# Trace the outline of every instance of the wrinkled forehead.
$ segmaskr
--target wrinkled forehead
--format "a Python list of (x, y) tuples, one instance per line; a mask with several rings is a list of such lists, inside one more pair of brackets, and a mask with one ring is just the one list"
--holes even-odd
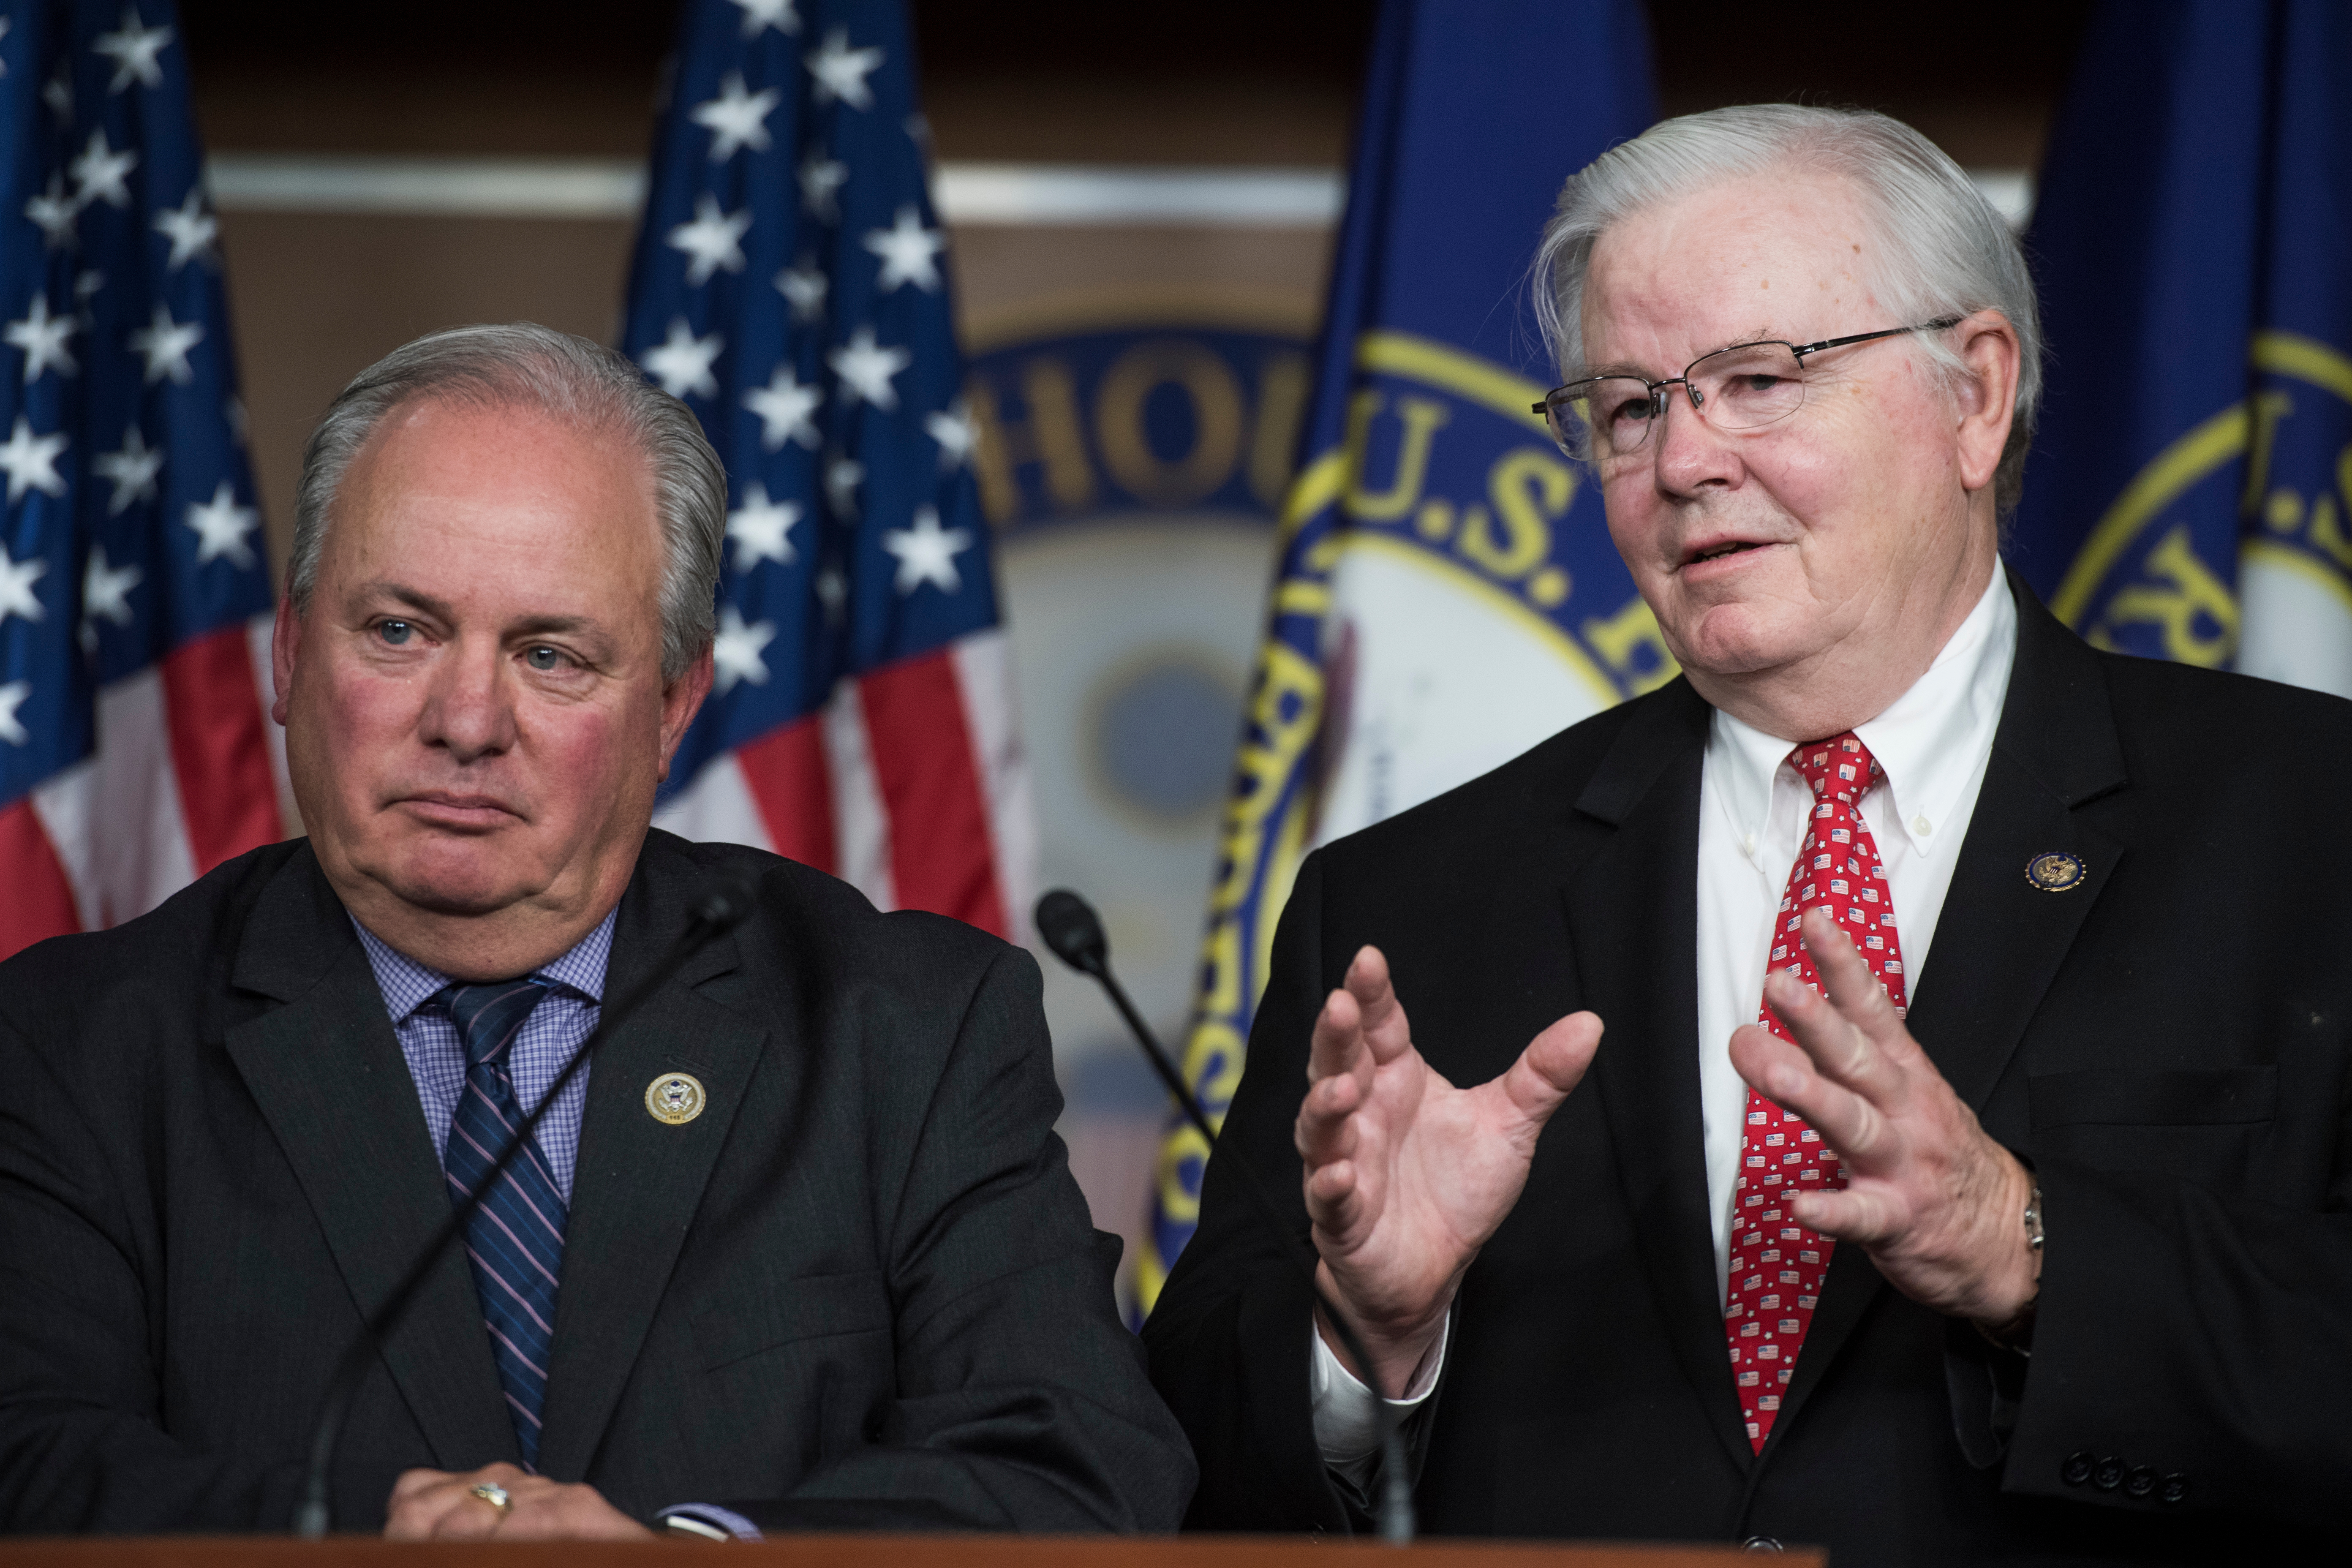
[(1801, 342), (1877, 328), (1873, 283), (1881, 247), (1864, 196), (1850, 181), (1822, 174), (1788, 170), (1712, 184), (1637, 212), (1603, 231), (1595, 245), (1580, 308), (1584, 360), (1591, 372), (1641, 371), (1654, 377), (1675, 374), (1694, 357), (1738, 342), (1769, 337)]
[(580, 586), (642, 587), (652, 580), (661, 539), (657, 506), (647, 462), (632, 443), (617, 440), (593, 422), (575, 422), (528, 403), (427, 397), (404, 404), (385, 416), (346, 473), (326, 542), (328, 558), (377, 571), (386, 559), (400, 561), (404, 571), (460, 575), (495, 570), (504, 578), (573, 578)]

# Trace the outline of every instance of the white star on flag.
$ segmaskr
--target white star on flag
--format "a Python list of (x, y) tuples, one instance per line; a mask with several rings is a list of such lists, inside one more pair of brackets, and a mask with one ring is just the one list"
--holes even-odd
[(98, 639), (95, 619), (102, 617), (120, 626), (131, 626), (135, 619), (126, 595), (142, 580), (143, 574), (137, 565), (110, 568), (102, 546), (94, 546), (85, 574), (83, 591), (84, 620), (79, 629), (81, 643), (87, 651), (95, 652)]
[(753, 215), (750, 206), (731, 215), (724, 213), (716, 196), (705, 192), (698, 196), (695, 219), (671, 228), (667, 243), (690, 257), (686, 279), (689, 286), (704, 286), (717, 270), (740, 271), (746, 263), (740, 241), (751, 226)]
[(62, 123), (70, 123), (73, 117), (73, 95), (69, 73), (62, 62), (42, 90), (42, 99)]
[(121, 92), (134, 80), (150, 89), (162, 85), (163, 76), (156, 57), (174, 36), (172, 27), (144, 28), (135, 7), (125, 7), (119, 32), (99, 36), (91, 45), (93, 51), (116, 60), (117, 68), (109, 87), (110, 94)]
[(731, 0), (744, 13), (740, 36), (747, 39), (756, 37), (766, 28), (772, 27), (783, 34), (798, 34), (802, 24), (794, 10), (796, 0)]
[(9, 345), (21, 349), (26, 356), (23, 371), (23, 384), (29, 385), (53, 365), (64, 375), (77, 374), (79, 368), (66, 345), (78, 328), (75, 318), (51, 316), (45, 292), (33, 295), (26, 317), (8, 322), (0, 334)]
[(769, 451), (778, 450), (788, 438), (812, 449), (819, 446), (820, 435), (810, 416), (823, 404), (823, 392), (818, 386), (799, 384), (789, 364), (779, 363), (769, 384), (745, 393), (741, 402), (762, 420), (761, 444)]
[(738, 546), (734, 564), (736, 572), (746, 572), (764, 559), (789, 566), (796, 558), (796, 551), (789, 537), (803, 510), (797, 503), (771, 501), (762, 483), (753, 482), (745, 492), (742, 505), (729, 513), (725, 535)]
[(175, 271), (189, 260), (199, 258), (214, 259), (213, 247), (218, 231), (218, 219), (205, 210), (201, 187), (192, 185), (180, 207), (158, 209), (152, 227), (169, 240), (172, 247), (166, 264), (167, 274)]
[(31, 694), (30, 680), (18, 680), (0, 686), (0, 740), (19, 747), (27, 743), (28, 736), (17, 716), (17, 710)]
[(829, 289), (828, 279), (812, 261), (804, 260), (794, 267), (779, 271), (773, 280), (774, 285), (789, 302), (794, 323), (806, 323), (821, 318)]
[(924, 227), (917, 206), (909, 205), (899, 207), (892, 228), (870, 230), (863, 238), (863, 247), (881, 259), (877, 288), (887, 294), (911, 281), (925, 292), (937, 291), (941, 281), (935, 259), (945, 246), (940, 232)]
[(845, 163), (827, 158), (821, 148), (813, 148), (799, 167), (798, 177), (803, 206), (814, 216), (825, 222), (836, 221), (838, 215), (836, 194), (848, 179), (849, 172)]
[(824, 481), (832, 512), (844, 521), (856, 518), (857, 508), (857, 488), (863, 481), (866, 473), (863, 465), (849, 458), (840, 457), (828, 465)]
[(109, 507), (109, 516), (119, 515), (134, 501), (152, 502), (157, 495), (156, 480), (166, 457), (163, 450), (147, 448), (141, 429), (135, 424), (126, 429), (122, 447), (115, 452), (100, 454), (91, 460), (91, 471), (114, 485)]
[(104, 275), (93, 268), (78, 274), (75, 282), (75, 297), (78, 302), (88, 300), (99, 292), (104, 286)]
[(0, 546), (0, 624), (12, 615), (35, 623), (43, 619), (45, 611), (30, 585), (47, 572), (46, 560), (28, 559), (21, 563), (11, 561), (4, 544)]
[(257, 509), (237, 505), (229, 481), (220, 481), (210, 502), (190, 504), (186, 510), (185, 524), (200, 536), (196, 563), (200, 565), (224, 555), (240, 569), (251, 569), (256, 560), (245, 538), (259, 525)]
[[(0, 16), (0, 40), (4, 40), (13, 25), (13, 18), (4, 16)], [(5, 58), (0, 58), (0, 78), (5, 78), (8, 72)]]
[(56, 463), (68, 445), (68, 437), (62, 434), (35, 437), (26, 416), (18, 415), (8, 442), (0, 445), (0, 471), (7, 475), (6, 501), (13, 506), (31, 489), (54, 497), (65, 494), (66, 483), (57, 471)]
[(896, 592), (904, 596), (927, 581), (948, 594), (961, 591), (961, 578), (954, 557), (972, 545), (971, 531), (961, 529), (942, 529), (937, 509), (927, 504), (915, 510), (909, 530), (884, 531), (882, 547), (899, 561), (895, 581)]
[(76, 242), (75, 224), (82, 204), (79, 199), (67, 196), (64, 192), (62, 174), (52, 172), (46, 193), (33, 195), (26, 201), (25, 216), (43, 230), (47, 247), (53, 248)]
[(871, 107), (874, 98), (866, 78), (881, 65), (885, 52), (877, 47), (853, 49), (848, 47), (847, 28), (836, 26), (828, 33), (818, 51), (805, 62), (814, 80), (814, 94), (820, 105), (838, 100), (861, 111)]
[(135, 151), (112, 152), (102, 128), (93, 131), (85, 150), (68, 167), (77, 184), (77, 201), (84, 205), (97, 198), (117, 207), (128, 207), (131, 197), (125, 180), (140, 160)]
[(157, 301), (149, 326), (128, 334), (129, 348), (145, 357), (144, 381), (151, 385), (166, 379), (184, 385), (194, 380), (187, 355), (205, 337), (205, 327), (198, 321), (174, 323), (164, 302)]
[(688, 395), (715, 396), (719, 390), (711, 367), (725, 345), (722, 335), (715, 332), (707, 338), (697, 339), (683, 315), (671, 321), (667, 341), (647, 350), (641, 359), (645, 369), (657, 379), (669, 395), (681, 398)]
[(720, 623), (714, 638), (713, 650), (716, 690), (722, 695), (740, 680), (764, 686), (770, 674), (761, 656), (764, 647), (775, 637), (777, 628), (772, 622), (763, 621), (747, 626), (736, 606), (730, 604), (720, 607)]
[(925, 430), (939, 446), (941, 468), (952, 469), (966, 462), (976, 445), (978, 437), (977, 426), (970, 416), (967, 399), (960, 397), (947, 409), (934, 412), (927, 416), (924, 422)]
[(903, 348), (877, 345), (872, 326), (861, 325), (847, 343), (829, 353), (828, 363), (850, 393), (887, 413), (896, 409), (898, 400), (891, 380), (912, 363), (912, 354)]
[(719, 97), (703, 102), (692, 110), (690, 119), (715, 132), (709, 156), (713, 163), (723, 163), (746, 147), (756, 153), (768, 150), (772, 142), (764, 121), (781, 101), (782, 93), (772, 87), (751, 95), (740, 71), (730, 71), (721, 82)]

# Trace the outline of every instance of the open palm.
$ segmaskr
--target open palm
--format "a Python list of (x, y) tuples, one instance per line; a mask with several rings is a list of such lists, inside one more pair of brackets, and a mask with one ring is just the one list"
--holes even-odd
[(1305, 1195), (1328, 1292), (1362, 1336), (1382, 1389), (1400, 1390), (1434, 1341), (1465, 1269), (1517, 1202), (1542, 1127), (1582, 1077), (1599, 1043), (1602, 1024), (1590, 1012), (1565, 1016), (1540, 1033), (1511, 1068), (1487, 1084), (1458, 1089), (1430, 1067), (1412, 1044), (1409, 1024), (1379, 949), (1362, 948), (1317, 1019), (1310, 1050), (1308, 1088), (1294, 1130), (1304, 1167)]

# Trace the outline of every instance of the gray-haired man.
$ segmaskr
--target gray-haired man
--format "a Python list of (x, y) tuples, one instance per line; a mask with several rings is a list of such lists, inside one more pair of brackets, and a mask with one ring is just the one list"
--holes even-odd
[(1192, 1475), (1181, 1437), (1150, 1390), (1108, 1290), (1116, 1245), (1095, 1234), (1050, 1128), (1058, 1109), (1033, 963), (1013, 948), (937, 917), (878, 914), (844, 885), (771, 856), (648, 832), (655, 790), (711, 682), (712, 604), (727, 500), (723, 474), (688, 412), (604, 348), (531, 326), (463, 329), (419, 340), (360, 375), (326, 414), (306, 456), (289, 588), (275, 635), (277, 708), (309, 837), (231, 861), (141, 921), (35, 947), (0, 971), (0, 1528), (37, 1531), (280, 1528), (289, 1521), (315, 1410), (337, 1354), (594, 1026), (602, 999), (646, 973), (715, 873), (759, 878), (756, 911), (666, 984), (552, 1107), (360, 1390), (332, 1483), (338, 1521), (405, 1536), (619, 1535), (868, 1526), (1126, 1530), (1171, 1526)]
[[(1311, 857), (1297, 879), (1226, 1133), (1265, 1163), (1293, 1159), (1325, 1284), (1411, 1419), (1425, 1526), (1439, 1531), (1826, 1542), (1842, 1562), (2198, 1558), (2327, 1520), (2352, 1478), (2352, 836), (2336, 804), (2352, 761), (2352, 708), (2330, 697), (2093, 652), (2049, 616), (1999, 561), (2000, 517), (2014, 502), (2040, 379), (2034, 296), (2017, 242), (1958, 169), (1916, 133), (1880, 116), (1768, 105), (1666, 121), (1570, 179), (1544, 247), (1542, 303), (1565, 381), (1542, 406), (1603, 488), (1610, 531), (1685, 679), (1570, 730), (1484, 779)], [(1194, 1522), (1258, 1529), (1347, 1522), (1377, 1461), (1370, 1394), (1340, 1362), (1290, 1261), (1212, 1163), (1201, 1224), (1147, 1327), (1156, 1378), (1203, 1458)]]

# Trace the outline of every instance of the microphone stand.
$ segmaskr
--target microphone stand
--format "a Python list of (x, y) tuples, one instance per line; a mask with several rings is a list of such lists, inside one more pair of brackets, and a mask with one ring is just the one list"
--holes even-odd
[[(1058, 889), (1041, 897), (1034, 912), (1035, 923), (1049, 947), (1071, 967), (1095, 979), (1105, 990), (1181, 1112), (1214, 1151), (1222, 1142), (1204, 1108), (1108, 966), (1108, 941), (1096, 912), (1080, 895)], [(1379, 1518), (1380, 1539), (1392, 1546), (1411, 1545), (1417, 1530), (1399, 1414), (1386, 1398), (1371, 1359), (1356, 1332), (1321, 1289), (1316, 1274), (1322, 1259), (1309, 1242), (1305, 1248), (1309, 1287), (1316, 1303), (1375, 1398), (1382, 1470)], [(1231, 1163), (1244, 1191), (1277, 1237), (1290, 1237), (1289, 1224), (1245, 1157), (1237, 1148)]]
[(752, 886), (729, 881), (708, 891), (690, 911), (688, 928), (644, 979), (615, 1002), (600, 1009), (599, 1022), (499, 1152), (487, 1174), (451, 1214), (343, 1351), (320, 1403), (310, 1448), (302, 1495), (294, 1515), (293, 1534), (305, 1541), (322, 1540), (331, 1527), (329, 1480), (332, 1461), (355, 1394), (391, 1331), (398, 1325), (446, 1250), (463, 1234), (474, 1215), (530, 1141), (533, 1131), (601, 1043), (638, 1011), (688, 958), (741, 921), (751, 909)]

